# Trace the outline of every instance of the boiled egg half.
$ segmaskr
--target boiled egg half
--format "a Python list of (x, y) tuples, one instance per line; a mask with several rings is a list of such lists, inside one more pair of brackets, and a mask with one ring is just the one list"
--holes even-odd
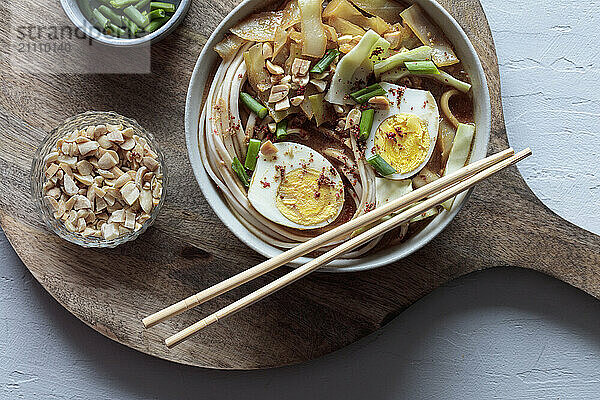
[(386, 176), (387, 179), (401, 180), (413, 176), (427, 164), (433, 152), (438, 134), (439, 122), (439, 112), (437, 104), (432, 94), (428, 91), (408, 88), (388, 83), (382, 81), (381, 86), (386, 92), (386, 96), (391, 104), (388, 110), (375, 110), (372, 129), (367, 140), (366, 156), (369, 158), (377, 154), (393, 167), (397, 172)]
[(248, 199), (253, 207), (266, 218), (280, 225), (303, 230), (323, 227), (333, 222), (341, 212), (344, 202), (344, 188), (342, 180), (338, 172), (326, 158), (308, 146), (291, 142), (279, 142), (271, 145), (278, 149), (267, 156), (260, 152), (257, 162), (248, 190)]

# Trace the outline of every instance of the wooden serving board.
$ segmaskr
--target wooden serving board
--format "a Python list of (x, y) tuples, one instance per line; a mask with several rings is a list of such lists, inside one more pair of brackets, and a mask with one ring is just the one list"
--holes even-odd
[[(551, 212), (532, 194), (515, 167), (478, 186), (465, 207), (450, 226), (426, 247), (403, 261), (368, 272), (345, 274), (314, 274), (207, 330), (170, 351), (163, 344), (164, 338), (286, 272), (286, 267), (146, 331), (139, 320), (146, 315), (260, 262), (263, 258), (243, 244), (221, 224), (201, 194), (187, 159), (183, 123), (186, 88), (195, 62), (206, 39), (222, 18), (236, 5), (236, 0), (195, 0), (184, 23), (169, 37), (152, 48), (152, 75), (28, 75), (12, 71), (3, 46), (0, 61), (0, 222), (10, 241), (30, 272), (62, 305), (88, 325), (112, 339), (143, 352), (180, 363), (221, 369), (248, 369), (274, 367), (306, 361), (337, 350), (380, 328), (417, 300), (452, 279), (477, 270), (499, 266), (515, 266), (537, 270), (556, 277), (600, 298), (600, 237), (576, 227)], [(136, 119), (155, 135), (164, 148), (171, 176), (166, 205), (154, 225), (139, 240), (112, 250), (86, 250), (63, 241), (44, 228), (36, 215), (29, 191), (29, 168), (35, 149), (47, 132), (67, 117), (88, 110), (112, 110)], [(493, 114), (490, 153), (508, 147), (502, 112), (498, 68), (493, 41), (482, 7), (477, 0), (444, 0), (440, 1), (461, 24), (477, 49), (486, 71), (491, 94)], [(58, 10), (58, 0), (24, 0), (30, 6), (54, 4)], [(0, 27), (3, 39), (14, 34), (10, 25)]]

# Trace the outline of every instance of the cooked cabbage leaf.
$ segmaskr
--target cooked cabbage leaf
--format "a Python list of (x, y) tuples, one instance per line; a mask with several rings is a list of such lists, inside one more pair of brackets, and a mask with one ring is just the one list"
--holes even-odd
[(301, 30), (303, 42), (303, 48), (302, 53), (303, 55), (317, 58), (321, 58), (325, 52), (327, 44), (327, 38), (322, 20), (322, 0), (298, 0), (298, 5), (300, 9), (301, 19)]
[(363, 36), (357, 45), (341, 59), (337, 65), (329, 90), (325, 96), (325, 100), (333, 104), (343, 105), (352, 102), (348, 95), (351, 92), (353, 84), (357, 81), (356, 71), (365, 63), (372, 64), (368, 58), (371, 54), (373, 48), (381, 38), (374, 30), (369, 30)]
[(230, 31), (241, 38), (251, 41), (265, 42), (266, 41), (274, 41), (277, 28), (286, 29), (300, 22), (301, 16), (297, 0), (291, 0), (282, 10), (265, 12), (253, 14), (230, 29)]

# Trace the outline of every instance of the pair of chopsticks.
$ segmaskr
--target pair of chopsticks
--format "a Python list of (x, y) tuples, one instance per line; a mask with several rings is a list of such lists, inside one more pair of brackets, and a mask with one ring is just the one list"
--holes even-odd
[[(468, 165), (452, 173), (411, 192), (398, 199), (324, 233), (255, 266), (149, 316), (141, 321), (147, 329), (169, 318), (192, 308), (315, 250), (366, 225), (376, 223), (383, 217), (399, 211), (395, 216), (346, 241), (334, 248), (250, 294), (240, 299), (166, 339), (165, 343), (170, 349), (206, 327), (251, 305), (307, 275), (340, 256), (358, 247), (372, 239), (393, 229), (422, 213), (467, 190), (483, 180), (531, 155), (529, 148), (515, 154), (514, 149), (510, 148)], [(407, 209), (405, 207), (421, 202)]]

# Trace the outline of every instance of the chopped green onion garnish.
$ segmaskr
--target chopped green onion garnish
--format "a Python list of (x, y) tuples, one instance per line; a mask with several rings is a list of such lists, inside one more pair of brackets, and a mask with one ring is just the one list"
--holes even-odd
[(440, 73), (438, 69), (435, 64), (431, 61), (405, 61), (405, 66), (411, 73), (424, 74), (438, 74)]
[(99, 5), (98, 10), (114, 24), (117, 26), (122, 26), (121, 16), (117, 14), (114, 10), (104, 5)]
[(155, 31), (164, 25), (170, 18), (169, 16), (166, 17), (152, 20), (146, 27), (145, 30), (146, 32), (150, 33)]
[(127, 35), (127, 31), (115, 25), (116, 24), (109, 23), (107, 27), (107, 31), (112, 35), (118, 37), (124, 37)]
[(375, 155), (367, 160), (379, 174), (383, 176), (387, 176), (398, 172), (379, 155)]
[(261, 119), (265, 117), (268, 113), (268, 109), (263, 105), (252, 97), (252, 96), (245, 92), (241, 92), (240, 97), (241, 101), (253, 112)]
[(166, 14), (164, 9), (156, 9), (154, 10), (153, 10), (149, 13), (147, 15), (150, 20), (154, 20), (156, 19), (163, 18), (167, 15)]
[(150, 3), (150, 0), (142, 0), (135, 4), (135, 8), (136, 8), (141, 11), (147, 7)]
[(377, 78), (383, 73), (391, 70), (395, 68), (403, 66), (406, 62), (415, 61), (431, 60), (432, 48), (428, 46), (422, 46), (417, 48), (395, 54), (375, 64), (374, 65), (374, 71)]
[(256, 139), (250, 139), (248, 146), (247, 153), (245, 161), (245, 167), (250, 170), (254, 170), (256, 166), (257, 159), (261, 144), (261, 141)]
[(130, 5), (134, 4), (138, 2), (138, 0), (110, 0), (110, 4), (112, 7), (120, 9)]
[(135, 36), (137, 34), (140, 29), (135, 23), (128, 18), (124, 16), (123, 15), (122, 20), (123, 24), (125, 25), (131, 34), (131, 36)]
[(385, 95), (386, 91), (377, 83), (374, 84), (350, 94), (350, 97), (360, 104), (367, 102), (370, 98), (376, 96)]
[(133, 6), (130, 5), (123, 10), (124, 14), (128, 17), (137, 25), (141, 28), (145, 28), (150, 22), (150, 20), (147, 15), (143, 15), (138, 9)]
[(371, 98), (377, 96), (381, 96), (386, 94), (386, 92), (382, 87), (371, 92), (362, 95), (355, 98), (354, 99), (357, 103), (362, 104), (366, 102)]
[(167, 12), (171, 13), (175, 12), (176, 8), (174, 4), (170, 3), (162, 2), (151, 2), (150, 5), (151, 10), (160, 9), (164, 9), (166, 13)]
[(241, 163), (237, 157), (234, 157), (232, 164), (232, 168), (237, 175), (240, 180), (245, 187), (249, 187), (250, 180), (244, 167)]
[(91, 21), (93, 17), (92, 9), (90, 3), (87, 1), (82, 1), (78, 2), (80, 9), (82, 13), (88, 21)]
[(350, 94), (351, 97), (354, 98), (368, 93), (378, 89), (381, 89), (381, 87), (379, 83), (376, 83), (364, 88)]
[(108, 25), (110, 22), (98, 9), (94, 9), (92, 12), (97, 24), (95, 25), (98, 27), (102, 30), (106, 29)]
[(369, 109), (362, 111), (359, 128), (359, 140), (365, 140), (369, 137), (373, 124), (374, 115), (375, 109)]
[(310, 71), (310, 72), (315, 73), (323, 73), (340, 53), (337, 49), (331, 49), (326, 52), (326, 53), (313, 67)]
[(288, 123), (287, 120), (283, 120), (279, 122), (278, 122), (276, 126), (276, 137), (277, 139), (281, 139), (287, 136), (287, 127)]

